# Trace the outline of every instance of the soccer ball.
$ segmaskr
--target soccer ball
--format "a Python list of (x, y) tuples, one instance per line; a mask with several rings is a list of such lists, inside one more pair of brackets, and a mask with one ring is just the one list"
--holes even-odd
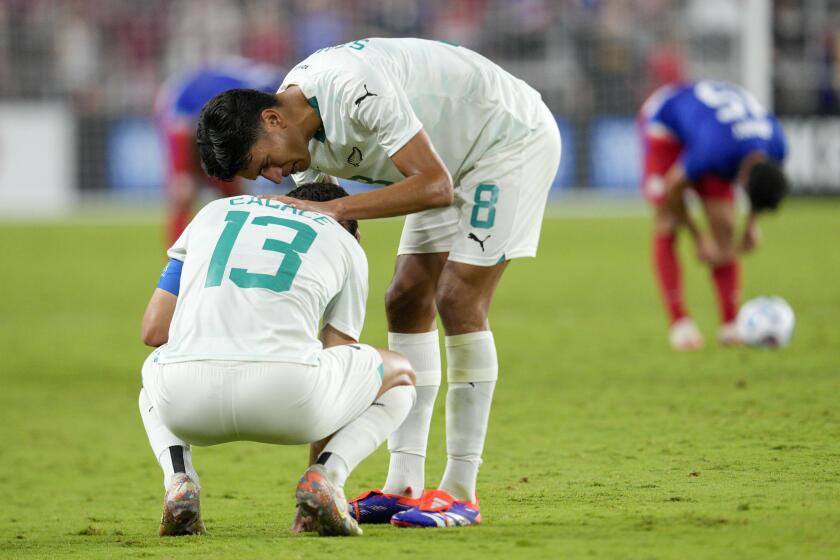
[(788, 303), (780, 297), (774, 296), (753, 298), (742, 306), (737, 317), (737, 327), (738, 333), (744, 343), (750, 346), (777, 348), (784, 347), (789, 343), (794, 331), (795, 323), (794, 311)]

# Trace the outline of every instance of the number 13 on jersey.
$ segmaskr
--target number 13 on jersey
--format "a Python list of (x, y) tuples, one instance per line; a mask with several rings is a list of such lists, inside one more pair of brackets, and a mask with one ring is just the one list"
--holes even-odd
[[(254, 273), (242, 268), (231, 268), (229, 276), (231, 281), (240, 288), (262, 288), (281, 293), (290, 289), (301, 264), (300, 254), (307, 253), (318, 233), (308, 225), (297, 221), (275, 216), (258, 216), (251, 220), (250, 225), (266, 227), (274, 225), (289, 228), (297, 232), (291, 242), (287, 242), (272, 238), (265, 239), (262, 250), (280, 253), (284, 256), (275, 274)], [(245, 211), (229, 211), (225, 217), (226, 225), (219, 238), (212, 254), (204, 287), (207, 288), (220, 286), (224, 278), (227, 264), (239, 234), (248, 220), (250, 213)]]

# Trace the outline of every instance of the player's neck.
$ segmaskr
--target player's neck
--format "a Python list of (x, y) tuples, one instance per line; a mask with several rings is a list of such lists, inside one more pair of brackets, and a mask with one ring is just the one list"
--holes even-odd
[(310, 105), (303, 93), (297, 86), (292, 86), (277, 94), (277, 96), (281, 103), (281, 110), (290, 125), (297, 127), (304, 135), (307, 140), (310, 140), (321, 127), (322, 123), (320, 116), (316, 110)]

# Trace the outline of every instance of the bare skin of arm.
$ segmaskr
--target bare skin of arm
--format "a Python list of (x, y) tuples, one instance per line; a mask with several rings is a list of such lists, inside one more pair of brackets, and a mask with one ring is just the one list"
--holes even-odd
[(744, 233), (738, 248), (740, 254), (744, 254), (752, 251), (760, 244), (761, 236), (761, 232), (757, 222), (757, 214), (754, 212), (750, 212), (747, 218)]
[(730, 201), (719, 201), (711, 199), (704, 201), (704, 208), (707, 215), (712, 236), (715, 242), (715, 250), (711, 253), (707, 262), (713, 266), (719, 266), (727, 264), (737, 257), (754, 249), (759, 242), (760, 231), (756, 222), (757, 217), (755, 213), (750, 213), (746, 219), (745, 228), (740, 241), (736, 241), (737, 218), (736, 206)]
[(143, 317), (141, 325), (141, 334), (143, 342), (148, 346), (157, 347), (165, 344), (168, 340), (169, 327), (172, 319), (177, 301), (177, 296), (163, 289), (156, 288), (148, 304)]
[(696, 244), (698, 258), (705, 262), (711, 262), (715, 257), (716, 249), (708, 238), (702, 234), (699, 228), (689, 214), (685, 204), (685, 190), (690, 187), (691, 183), (681, 163), (676, 163), (669, 170), (665, 177), (666, 204), (659, 208), (657, 219), (658, 224), (664, 229), (675, 231), (681, 224), (688, 229)]
[[(744, 231), (740, 242), (737, 248), (738, 253), (747, 253), (755, 249), (760, 244), (761, 233), (757, 221), (758, 213), (751, 210), (746, 219)], [(750, 172), (755, 164), (767, 160), (767, 154), (761, 151), (752, 151), (742, 161), (739, 167), (737, 179), (738, 184), (745, 186), (747, 185)]]
[(677, 222), (677, 225), (683, 224), (690, 232), (696, 240), (700, 235), (699, 229), (688, 213), (685, 203), (685, 191), (691, 184), (681, 164), (677, 163), (671, 167), (665, 177), (665, 182), (666, 204), (671, 214)]
[(293, 207), (329, 215), (337, 220), (370, 219), (405, 215), (432, 208), (451, 206), (454, 196), (454, 190), (451, 176), (435, 150), (427, 134), (422, 129), (391, 158), (398, 170), (404, 175), (405, 179), (374, 191), (352, 195), (325, 202), (306, 201), (284, 197), (271, 197)]

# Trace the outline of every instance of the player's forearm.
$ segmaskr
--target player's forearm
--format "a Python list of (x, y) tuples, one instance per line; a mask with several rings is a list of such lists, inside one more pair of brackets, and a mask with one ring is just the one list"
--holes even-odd
[(171, 316), (167, 317), (165, 313), (161, 313), (159, 310), (148, 308), (145, 314), (141, 326), (141, 336), (145, 345), (153, 347), (157, 347), (165, 344), (168, 340), (168, 333)]
[(695, 239), (699, 237), (700, 233), (699, 229), (691, 218), (685, 203), (685, 192), (690, 183), (688, 178), (684, 170), (681, 165), (677, 164), (670, 169), (665, 178), (665, 183), (666, 203), (675, 217), (679, 224), (683, 225), (692, 235)]
[(757, 220), (758, 215), (754, 212), (750, 212), (746, 220), (744, 231), (742, 238), (736, 249), (736, 254), (740, 255), (748, 253), (754, 250), (760, 242), (760, 231)]
[(177, 296), (161, 288), (156, 288), (145, 311), (141, 324), (141, 336), (144, 343), (149, 346), (157, 347), (165, 344), (168, 340), (169, 329), (174, 313), (175, 307), (177, 300)]
[(373, 191), (336, 199), (331, 202), (333, 216), (338, 220), (358, 220), (400, 216), (434, 208), (445, 207), (451, 205), (454, 197), (454, 191), (451, 179), (447, 172), (436, 174), (421, 174), (412, 176), (386, 187)]
[(686, 228), (690, 233), (695, 240), (700, 236), (700, 232), (699, 228), (695, 222), (691, 217), (683, 200), (682, 199), (677, 206), (672, 208), (679, 224)]

